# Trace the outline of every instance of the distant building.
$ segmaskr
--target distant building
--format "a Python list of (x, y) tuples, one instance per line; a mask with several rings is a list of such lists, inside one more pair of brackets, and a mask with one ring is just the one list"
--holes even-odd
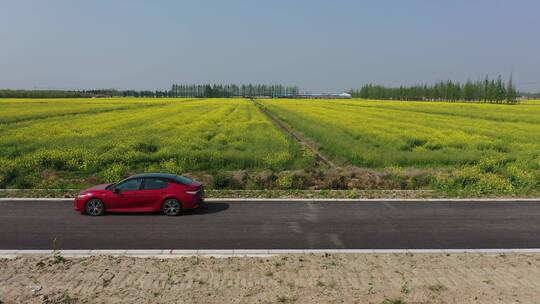
[(335, 94), (317, 94), (307, 93), (295, 95), (294, 98), (316, 99), (348, 99), (352, 98), (351, 94), (347, 93), (343, 92), (345, 93)]

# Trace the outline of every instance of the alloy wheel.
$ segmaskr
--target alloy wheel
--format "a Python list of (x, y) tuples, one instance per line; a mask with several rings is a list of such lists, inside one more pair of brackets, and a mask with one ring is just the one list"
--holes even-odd
[(96, 199), (90, 199), (86, 204), (86, 210), (87, 214), (94, 216), (102, 215), (104, 211), (104, 206), (102, 202), (100, 200)]
[(181, 210), (181, 207), (179, 201), (174, 199), (168, 199), (163, 203), (163, 207), (162, 208), (164, 213), (169, 216), (174, 216), (179, 214)]

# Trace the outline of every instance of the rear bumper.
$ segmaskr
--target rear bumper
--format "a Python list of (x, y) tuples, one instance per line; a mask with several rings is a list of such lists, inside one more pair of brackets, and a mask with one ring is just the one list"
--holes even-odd
[(204, 206), (204, 198), (200, 197), (195, 197), (197, 198), (194, 198), (190, 208), (188, 209), (196, 209), (200, 208)]

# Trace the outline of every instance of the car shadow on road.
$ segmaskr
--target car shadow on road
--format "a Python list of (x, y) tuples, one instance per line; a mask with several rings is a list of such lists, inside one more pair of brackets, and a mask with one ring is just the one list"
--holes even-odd
[[(224, 211), (230, 208), (228, 203), (215, 202), (210, 203), (206, 203), (201, 207), (197, 209), (191, 210), (185, 210), (181, 216), (203, 215), (217, 213)], [(165, 216), (160, 212), (106, 212), (105, 215), (112, 216), (150, 216), (148, 215), (157, 216)]]
[(217, 213), (224, 211), (230, 208), (228, 203), (214, 202), (212, 203), (204, 203), (204, 205), (200, 208), (193, 210), (185, 210), (183, 214), (183, 215), (187, 216), (192, 215), (201, 215)]

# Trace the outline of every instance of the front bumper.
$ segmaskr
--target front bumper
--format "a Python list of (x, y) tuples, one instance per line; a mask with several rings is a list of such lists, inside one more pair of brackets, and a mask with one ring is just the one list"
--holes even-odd
[(80, 208), (81, 204), (80, 199), (74, 199), (73, 204), (73, 206), (74, 210), (79, 211), (81, 211), (81, 206)]
[(84, 212), (84, 207), (85, 203), (88, 198), (86, 197), (76, 197), (73, 202), (73, 206), (74, 210), (81, 212)]

